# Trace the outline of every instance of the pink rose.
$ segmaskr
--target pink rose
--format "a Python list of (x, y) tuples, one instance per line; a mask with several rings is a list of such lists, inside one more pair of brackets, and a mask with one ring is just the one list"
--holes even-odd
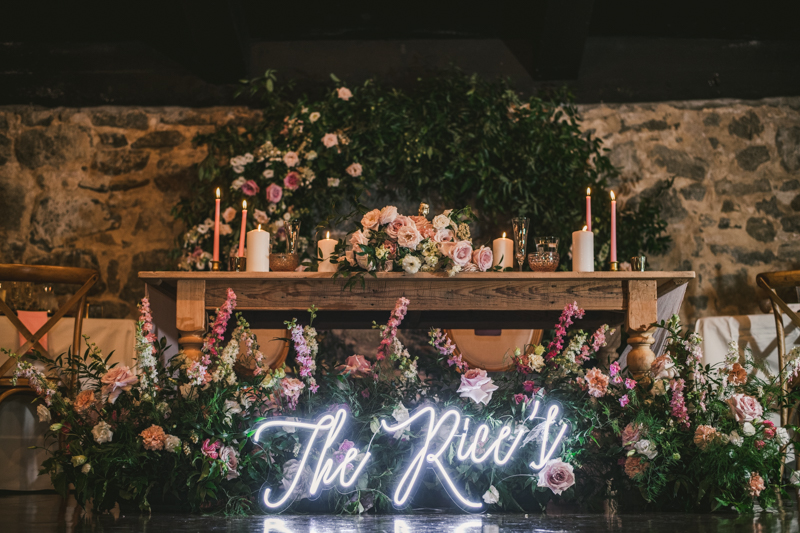
[(323, 144), (326, 148), (330, 148), (338, 144), (338, 138), (336, 134), (328, 133), (323, 136), (322, 140)]
[(348, 101), (353, 95), (349, 89), (345, 87), (340, 87), (342, 88), (337, 89), (337, 94), (339, 98), (345, 101)]
[(347, 358), (344, 365), (337, 366), (337, 369), (342, 373), (349, 373), (352, 378), (361, 378), (369, 376), (372, 372), (372, 367), (370, 362), (362, 355), (352, 355)]
[(283, 160), (285, 165), (290, 168), (295, 166), (299, 162), (299, 158), (296, 152), (290, 151), (284, 155)]
[(407, 226), (402, 226), (398, 232), (397, 241), (399, 246), (413, 250), (418, 246), (422, 239), (420, 232), (415, 227)]
[(241, 190), (245, 195), (250, 196), (254, 196), (261, 190), (257, 184), (254, 180), (247, 180), (241, 185)]
[(266, 197), (269, 202), (273, 203), (277, 203), (281, 200), (283, 192), (282, 188), (278, 185), (273, 183), (269, 185), (266, 189)]
[(381, 211), (375, 209), (363, 215), (361, 222), (362, 226), (367, 229), (372, 230), (376, 230), (381, 222), (380, 223), (381, 215)]
[(361, 175), (362, 173), (362, 167), (360, 164), (356, 163), (352, 163), (351, 165), (346, 168), (346, 172), (351, 176), (353, 177), (357, 177)]
[(469, 398), (477, 404), (481, 404), (488, 405), (494, 391), (498, 389), (498, 386), (494, 385), (492, 380), (484, 369), (471, 369), (461, 376), (461, 384), (458, 390), (462, 398)]
[(441, 243), (445, 243), (452, 242), (455, 237), (453, 230), (449, 229), (439, 229), (441, 230), (436, 230), (432, 238), (434, 242)]
[(385, 225), (389, 224), (397, 218), (398, 214), (397, 208), (394, 206), (386, 206), (380, 210), (380, 224)]
[(107, 395), (109, 403), (114, 403), (123, 390), (128, 392), (138, 381), (138, 377), (132, 373), (129, 367), (122, 365), (111, 369), (101, 378), (102, 388), (102, 394)]
[(257, 223), (261, 224), (265, 224), (269, 223), (269, 218), (266, 212), (258, 209), (255, 209), (253, 215)]
[(406, 216), (398, 215), (385, 229), (387, 235), (392, 238), (397, 239), (398, 233), (401, 228), (406, 226), (410, 226), (416, 228), (416, 225), (412, 219)]
[(285, 188), (289, 190), (294, 191), (298, 189), (300, 185), (300, 176), (298, 172), (292, 171), (286, 175), (283, 181)]
[(234, 219), (236, 215), (236, 211), (233, 207), (229, 207), (225, 209), (225, 210), (222, 214), (222, 219), (227, 223), (231, 222)]
[(225, 463), (227, 471), (226, 476), (226, 480), (236, 479), (239, 475), (238, 470), (238, 456), (234, 447), (230, 446), (223, 446), (219, 451), (218, 458)]
[(448, 248), (449, 251), (448, 256), (452, 259), (454, 263), (462, 267), (466, 266), (471, 260), (473, 251), (470, 242), (465, 240), (456, 242), (454, 246)]
[(741, 423), (746, 422), (751, 422), (757, 418), (763, 417), (763, 408), (756, 398), (743, 394), (739, 393), (733, 395), (726, 401), (737, 422)]
[(549, 460), (539, 474), (539, 478), (537, 486), (550, 488), (554, 494), (559, 495), (570, 487), (575, 484), (574, 470), (572, 465), (565, 463), (559, 458)]
[(484, 272), (488, 270), (492, 267), (493, 257), (492, 249), (482, 246), (478, 249), (473, 251), (472, 260), (477, 266), (480, 271)]
[(623, 430), (620, 436), (623, 447), (627, 450), (633, 450), (633, 445), (641, 439), (642, 430), (641, 426), (637, 424), (629, 423)]
[(201, 446), (201, 450), (202, 454), (212, 459), (217, 459), (218, 457), (217, 449), (221, 447), (221, 442), (218, 440), (212, 444), (209, 439), (206, 439)]

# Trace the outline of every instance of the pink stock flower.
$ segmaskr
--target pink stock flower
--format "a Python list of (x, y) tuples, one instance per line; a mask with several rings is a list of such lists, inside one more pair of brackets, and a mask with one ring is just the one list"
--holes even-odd
[(629, 402), (629, 398), (627, 394), (619, 398), (619, 401), (622, 408), (623, 406), (623, 408), (627, 406)]
[(463, 372), (468, 370), (468, 364), (462, 358), (460, 353), (456, 354), (456, 347), (448, 336), (440, 328), (433, 328), (429, 334), (430, 339), (429, 344), (435, 348), (440, 355), (447, 358), (448, 366), (454, 366), (459, 370)]
[(281, 380), (281, 396), (287, 400), (289, 408), (293, 410), (295, 409), (299, 400), (299, 397), (306, 385), (301, 381), (295, 378), (286, 377)]
[(634, 379), (626, 378), (625, 381), (625, 387), (630, 390), (631, 389), (635, 388), (637, 383)]
[(218, 459), (219, 455), (218, 455), (217, 451), (221, 446), (221, 442), (218, 440), (212, 444), (208, 438), (203, 443), (201, 447), (201, 453), (206, 456), (212, 459)]
[(578, 307), (577, 302), (571, 304), (567, 304), (564, 309), (555, 328), (556, 334), (553, 340), (548, 345), (546, 359), (553, 359), (562, 349), (565, 336), (569, 327), (573, 322), (573, 317), (580, 319), (584, 317), (584, 310)]
[(381, 333), (382, 339), (376, 357), (378, 361), (384, 360), (390, 353), (391, 347), (397, 334), (397, 329), (402, 322), (407, 312), (407, 308), (410, 303), (408, 299), (401, 297), (397, 301), (386, 327), (382, 329)]
[(616, 376), (620, 371), (620, 367), (619, 362), (615, 361), (610, 365), (609, 370), (609, 375), (612, 376)]
[(211, 365), (211, 355), (216, 356), (218, 355), (219, 344), (224, 338), (228, 322), (236, 306), (236, 295), (232, 289), (228, 287), (226, 300), (222, 307), (219, 308), (210, 332), (206, 337), (203, 348), (204, 355), (201, 363), (206, 366)]
[(686, 407), (683, 392), (685, 387), (685, 383), (683, 379), (679, 378), (670, 381), (670, 388), (672, 392), (672, 395), (670, 403), (671, 409), (671, 415), (678, 420), (681, 425), (686, 428), (690, 427), (690, 422), (687, 408)]
[(284, 186), (287, 190), (296, 191), (300, 186), (300, 177), (299, 173), (295, 171), (290, 171), (285, 177), (283, 181)]
[(473, 251), (472, 256), (472, 260), (477, 266), (480, 271), (484, 272), (492, 268), (493, 256), (492, 249), (482, 246), (478, 249)]
[(266, 198), (268, 202), (276, 204), (281, 200), (283, 192), (282, 188), (274, 183), (269, 185), (266, 189)]
[(102, 394), (107, 395), (109, 403), (114, 403), (120, 394), (124, 391), (130, 391), (133, 385), (138, 383), (138, 378), (126, 365), (121, 365), (110, 370), (101, 378), (102, 388)]
[(253, 196), (259, 193), (260, 189), (256, 182), (253, 180), (247, 180), (242, 184), (241, 189), (242, 193), (248, 196)]

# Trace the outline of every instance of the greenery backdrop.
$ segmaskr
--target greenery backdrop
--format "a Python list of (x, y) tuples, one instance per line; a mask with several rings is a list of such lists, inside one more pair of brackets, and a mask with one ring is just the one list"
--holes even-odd
[[(250, 207), (248, 230), (256, 227), (253, 208), (265, 212), (279, 248), (283, 237), (280, 227), (287, 218), (300, 218), (305, 238), (313, 238), (317, 225), (361, 203), (372, 209), (374, 194), (412, 202), (426, 201), (446, 208), (471, 204), (483, 229), (510, 231), (510, 217), (521, 215), (532, 217), (532, 235), (558, 235), (561, 239), (562, 268), (567, 268), (571, 232), (584, 226), (585, 188), (593, 188), (593, 230), (596, 236), (597, 268), (607, 268), (610, 200), (607, 180), (617, 174), (598, 138), (580, 130), (580, 115), (567, 91), (558, 91), (550, 97), (525, 96), (513, 90), (507, 80), (487, 80), (452, 69), (419, 80), (414, 88), (401, 90), (370, 80), (355, 88), (332, 76), (333, 86), (315, 95), (296, 94), (291, 83), (278, 86), (274, 70), (254, 80), (243, 80), (243, 90), (264, 96), (263, 119), (248, 129), (224, 127), (209, 135), (197, 136), (196, 144), (208, 147), (209, 154), (201, 164), (193, 196), (178, 203), (173, 214), (185, 222), (189, 231), (181, 244), (184, 268), (207, 268), (206, 261), (186, 260), (211, 251), (210, 235), (202, 225), (213, 213), (214, 188), (223, 190), (223, 210), (230, 205), (238, 210), (230, 234), (223, 236), (223, 252), (235, 249), (238, 241), (241, 201), (246, 198)], [(631, 209), (622, 204), (618, 216), (618, 257), (663, 252), (669, 243), (657, 198), (641, 199)], [(287, 174), (302, 168), (303, 184), (294, 192), (282, 186)], [(282, 200), (272, 208), (264, 193), (270, 183), (284, 188)], [(251, 196), (231, 186), (243, 177), (257, 184), (260, 192)], [(299, 155), (297, 166), (286, 166), (282, 159), (289, 150)], [(247, 154), (256, 156), (237, 170), (230, 160)], [(323, 143), (326, 134), (336, 134), (338, 143), (330, 148)], [(354, 162), (361, 166), (359, 176), (348, 172)], [(339, 95), (343, 87), (351, 96), (345, 100)], [(264, 147), (274, 151), (272, 159), (264, 155)]]

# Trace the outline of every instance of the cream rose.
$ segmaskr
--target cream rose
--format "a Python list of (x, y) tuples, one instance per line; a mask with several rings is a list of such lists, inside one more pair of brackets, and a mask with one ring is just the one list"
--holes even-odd
[(338, 138), (336, 134), (328, 133), (323, 136), (322, 141), (323, 145), (327, 148), (331, 148), (338, 144)]
[(107, 442), (111, 442), (113, 437), (113, 433), (109, 424), (104, 421), (101, 421), (93, 427), (91, 432), (94, 439), (98, 444), (102, 444)]
[(381, 211), (375, 209), (363, 215), (361, 222), (362, 226), (367, 229), (372, 230), (376, 230), (380, 223)]
[(420, 233), (415, 227), (407, 226), (403, 226), (398, 232), (397, 239), (398, 245), (408, 249), (415, 250), (422, 240), (422, 237)]
[(284, 155), (283, 160), (285, 165), (290, 168), (295, 166), (299, 162), (299, 158), (296, 152), (290, 151)]
[(385, 225), (389, 224), (395, 220), (398, 216), (398, 209), (394, 206), (386, 206), (381, 209), (380, 214), (380, 224)]
[(445, 229), (450, 225), (451, 221), (449, 217), (445, 215), (441, 214), (434, 217), (432, 223), (433, 227), (438, 230)]
[(758, 418), (762, 417), (763, 413), (763, 408), (756, 398), (743, 394), (735, 394), (726, 401), (736, 421), (740, 423), (747, 422), (751, 422)]

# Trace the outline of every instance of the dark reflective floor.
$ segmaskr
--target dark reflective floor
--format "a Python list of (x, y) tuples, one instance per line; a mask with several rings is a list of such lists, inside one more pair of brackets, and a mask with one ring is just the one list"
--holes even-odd
[(724, 532), (787, 533), (800, 531), (797, 512), (793, 510), (782, 513), (766, 512), (743, 516), (731, 514), (721, 515), (660, 514), (605, 516), (599, 515), (542, 516), (538, 515), (500, 514), (473, 516), (445, 514), (412, 514), (397, 516), (365, 516), (361, 517), (284, 515), (273, 517), (228, 518), (178, 514), (129, 515), (116, 513), (83, 518), (73, 502), (64, 503), (58, 496), (50, 494), (0, 495), (0, 533), (35, 532), (84, 532), (101, 533), (124, 532), (223, 532), (228, 533), (251, 532), (266, 533), (305, 532), (376, 532), (399, 533), (450, 532), (477, 533), (522, 532), (650, 532), (709, 533)]

